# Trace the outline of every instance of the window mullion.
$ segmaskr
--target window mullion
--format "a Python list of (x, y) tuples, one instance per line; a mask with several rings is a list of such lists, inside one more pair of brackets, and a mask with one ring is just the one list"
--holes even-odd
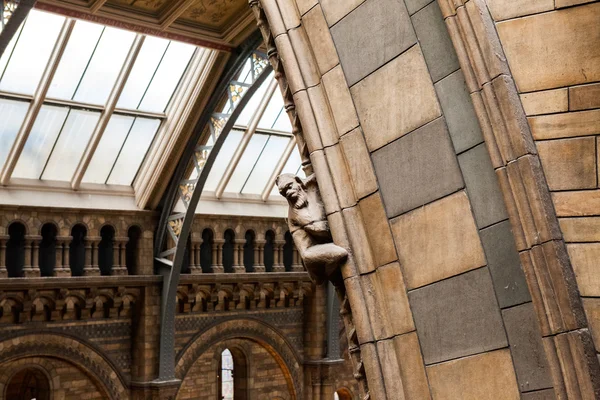
[(31, 102), (20, 129), (10, 150), (0, 176), (0, 184), (5, 185), (9, 182), (15, 167), (31, 131), (45, 97), (66, 47), (76, 21), (71, 19), (66, 19), (62, 27), (38, 86)]
[(261, 197), (262, 201), (267, 201), (275, 184), (277, 178), (283, 170), (296, 146), (296, 138), (292, 137), (282, 155), (262, 192)]
[(71, 186), (73, 190), (78, 190), (86, 171), (99, 143), (115, 108), (122, 91), (126, 83), (143, 43), (145, 36), (138, 34), (135, 39), (132, 45), (114, 86), (109, 96), (95, 128), (71, 180)]
[(264, 96), (251, 119), (249, 125), (235, 151), (233, 156), (216, 188), (215, 195), (217, 199), (221, 198), (238, 164), (241, 159), (250, 140), (255, 132), (262, 117), (274, 93), (278, 86), (277, 80), (273, 78), (270, 83)]

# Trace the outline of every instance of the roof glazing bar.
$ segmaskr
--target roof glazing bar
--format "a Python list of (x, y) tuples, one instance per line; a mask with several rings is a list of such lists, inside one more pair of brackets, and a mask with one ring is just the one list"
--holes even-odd
[(293, 135), (290, 141), (284, 151), (278, 163), (261, 194), (261, 199), (266, 202), (270, 196), (276, 181), (277, 177), (280, 175), (292, 153), (296, 147), (296, 139)]

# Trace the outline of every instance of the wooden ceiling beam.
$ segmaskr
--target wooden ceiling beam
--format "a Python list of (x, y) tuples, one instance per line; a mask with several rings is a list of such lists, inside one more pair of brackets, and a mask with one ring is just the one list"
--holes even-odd
[(93, 15), (94, 14), (105, 4), (107, 0), (96, 0), (92, 5), (90, 11)]
[(173, 6), (166, 10), (161, 18), (160, 29), (164, 31), (173, 23), (192, 5), (197, 1), (195, 0), (181, 0)]

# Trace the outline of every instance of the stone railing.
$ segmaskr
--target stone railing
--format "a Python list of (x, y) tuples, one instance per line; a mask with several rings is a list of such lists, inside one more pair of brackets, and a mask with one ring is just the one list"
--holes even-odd
[(254, 310), (258, 309), (281, 308), (299, 306), (303, 304), (305, 298), (313, 292), (313, 285), (307, 272), (289, 272), (285, 273), (258, 273), (241, 275), (217, 274), (188, 275), (182, 277), (177, 293), (178, 305), (177, 313), (196, 313), (216, 311)]

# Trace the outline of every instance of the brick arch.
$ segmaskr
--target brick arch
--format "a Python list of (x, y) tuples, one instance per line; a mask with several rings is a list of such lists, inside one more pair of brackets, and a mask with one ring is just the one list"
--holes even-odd
[(3, 371), (0, 375), (0, 395), (4, 395), (8, 385), (15, 375), (25, 369), (36, 369), (42, 372), (48, 380), (50, 391), (53, 395), (56, 389), (57, 383), (60, 383), (60, 377), (55, 367), (48, 359), (40, 357), (28, 357), (9, 364), (15, 368), (10, 371)]
[(197, 359), (205, 352), (220, 342), (229, 339), (246, 339), (257, 343), (263, 347), (271, 354), (285, 374), (292, 400), (303, 398), (302, 393), (301, 359), (287, 340), (284, 335), (273, 327), (261, 321), (251, 318), (237, 318), (216, 324), (192, 338), (177, 356), (175, 374), (177, 378), (183, 380)]
[(46, 332), (38, 332), (34, 333), (30, 332), (8, 338), (0, 341), (0, 365), (5, 363), (24, 358), (35, 357), (51, 357), (65, 361), (76, 366), (88, 376), (108, 398), (116, 400), (129, 399), (128, 390), (123, 377), (113, 363), (102, 355), (100, 351), (91, 344), (70, 336)]

